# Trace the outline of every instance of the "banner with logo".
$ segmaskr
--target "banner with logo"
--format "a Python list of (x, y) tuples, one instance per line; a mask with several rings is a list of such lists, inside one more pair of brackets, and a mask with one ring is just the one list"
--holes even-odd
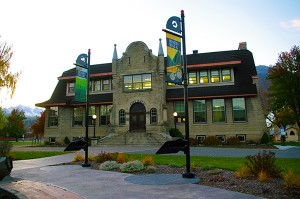
[(89, 69), (85, 68), (79, 66), (76, 66), (76, 74), (75, 91), (75, 101), (80, 102), (86, 102), (86, 98), (87, 80), (87, 76), (88, 70)]
[(181, 37), (174, 35), (175, 34), (166, 33), (167, 53), (167, 60), (166, 75), (167, 73), (166, 81), (169, 82), (177, 84), (182, 84), (182, 76), (183, 72), (181, 58)]

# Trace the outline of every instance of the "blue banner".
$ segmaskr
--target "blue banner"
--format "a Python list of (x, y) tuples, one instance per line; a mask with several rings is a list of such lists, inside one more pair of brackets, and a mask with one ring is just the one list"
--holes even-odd
[(168, 29), (177, 33), (181, 34), (181, 25), (180, 18), (176, 16), (173, 16), (169, 18), (166, 25), (166, 29)]

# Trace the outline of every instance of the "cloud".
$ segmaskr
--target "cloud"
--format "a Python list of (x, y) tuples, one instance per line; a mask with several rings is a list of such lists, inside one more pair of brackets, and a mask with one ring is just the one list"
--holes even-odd
[(287, 29), (291, 29), (300, 30), (300, 19), (293, 19), (289, 21), (281, 21), (280, 24), (281, 27)]

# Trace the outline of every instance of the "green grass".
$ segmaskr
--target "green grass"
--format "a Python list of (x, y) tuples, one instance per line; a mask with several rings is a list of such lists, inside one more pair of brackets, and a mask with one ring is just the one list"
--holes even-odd
[[(235, 171), (236, 170), (243, 166), (247, 159), (243, 158), (239, 158), (219, 157), (209, 157), (195, 156), (191, 156), (191, 165), (203, 167), (201, 168), (218, 168), (222, 169)], [(133, 159), (141, 160), (143, 157), (147, 156), (151, 156), (155, 162), (156, 165), (168, 165), (172, 164), (184, 167), (186, 165), (186, 161), (185, 156), (171, 155), (159, 155), (139, 154), (127, 154), (127, 156), (132, 158)], [(290, 168), (296, 173), (300, 176), (300, 159), (290, 158), (276, 158), (277, 165), (283, 167), (285, 171), (286, 170)]]
[[(19, 140), (18, 142), (14, 141), (10, 141), (11, 144), (12, 142), (13, 146), (43, 146), (44, 144), (44, 142), (42, 142), (38, 143), (38, 144), (31, 141), (25, 141)], [(2, 142), (1, 140), (0, 142)]]
[[(300, 146), (300, 142), (290, 141), (289, 142), (285, 142), (285, 145), (290, 146)], [(281, 145), (281, 142), (273, 142), (274, 145)]]
[(15, 160), (23, 160), (34, 159), (48, 157), (59, 155), (70, 153), (71, 152), (54, 151), (13, 151), (9, 153), (9, 157), (10, 156)]

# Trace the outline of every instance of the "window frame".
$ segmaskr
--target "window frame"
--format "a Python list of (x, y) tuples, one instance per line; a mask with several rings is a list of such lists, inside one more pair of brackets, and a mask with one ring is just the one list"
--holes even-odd
[(100, 108), (99, 113), (99, 126), (106, 126), (110, 125), (110, 112), (111, 114), (110, 110), (112, 106), (113, 105), (100, 105), (99, 110)]
[[(221, 71), (221, 78), (222, 82), (231, 82), (232, 80), (231, 69), (229, 68), (222, 68)], [(228, 71), (227, 70), (229, 71), (229, 79), (228, 80), (224, 80), (224, 78), (227, 74), (224, 75), (224, 71)]]
[[(202, 100), (193, 100), (193, 122), (196, 124), (206, 124), (207, 122), (207, 109), (206, 100), (204, 99)], [(196, 121), (197, 112), (198, 113), (202, 113), (204, 112), (204, 120), (206, 121)], [(195, 106), (197, 102), (201, 102), (199, 101), (203, 102), (204, 100), (204, 103), (201, 103), (204, 104), (204, 108), (205, 108), (203, 111), (203, 105), (202, 105), (201, 105), (200, 109), (202, 110), (197, 111), (196, 109), (198, 108)]]
[[(53, 106), (55, 107), (49, 107), (48, 118), (48, 127), (58, 127), (59, 123), (58, 119), (59, 115), (59, 110), (58, 106)], [(50, 114), (54, 111), (56, 114), (54, 115)], [(53, 110), (53, 109), (57, 109), (58, 110)], [(51, 120), (55, 119), (54, 120), (54, 121)]]
[(71, 81), (73, 82), (67, 82), (67, 95), (74, 95), (75, 93), (75, 82)]
[[(219, 69), (211, 69), (210, 72), (210, 82), (213, 83), (217, 83), (221, 82), (220, 76), (220, 72)], [(213, 72), (217, 72), (217, 75), (214, 75)], [(217, 80), (219, 81), (215, 81), (215, 78), (219, 79)]]
[[(125, 75), (123, 77), (123, 91), (126, 92), (134, 92), (151, 90), (152, 88), (152, 74), (150, 73), (141, 73), (143, 74)], [(150, 81), (146, 80), (150, 78)]]
[[(247, 121), (247, 114), (246, 103), (246, 99), (244, 97), (240, 97), (238, 98), (232, 98), (232, 114), (233, 122), (238, 123), (248, 122)], [(237, 99), (235, 100), (243, 99), (243, 106), (245, 107), (241, 107), (245, 109), (236, 109), (234, 108), (240, 105), (240, 104), (235, 105), (234, 100)], [(243, 113), (244, 117), (244, 120), (237, 120), (236, 117), (237, 114), (236, 113), (237, 111), (241, 111), (245, 112)]]
[[(239, 142), (245, 143), (246, 141), (246, 134), (236, 134), (236, 138), (237, 138), (241, 141)], [(240, 138), (240, 137), (244, 137), (242, 141)]]
[[(196, 139), (202, 143), (206, 138), (206, 135), (196, 135)], [(198, 139), (201, 138), (203, 139)]]
[(216, 138), (220, 140), (222, 143), (226, 143), (226, 135), (216, 135)]
[(185, 121), (185, 114), (184, 101), (182, 100), (178, 101), (174, 101), (173, 108), (174, 112), (177, 112), (177, 115), (176, 119), (177, 119), (176, 123), (184, 123)]
[(94, 115), (96, 115), (96, 106), (89, 106), (89, 110), (88, 123), (89, 126), (93, 126), (94, 125), (93, 116)]
[[(209, 75), (208, 70), (199, 70), (199, 78), (200, 84), (205, 84), (210, 83), (209, 79)], [(205, 72), (206, 74), (206, 76), (205, 76), (200, 73)], [(207, 81), (202, 80), (204, 79)]]
[(157, 117), (157, 109), (155, 108), (151, 108), (150, 111), (150, 124), (157, 124), (158, 119), (157, 121), (158, 118)]
[(126, 125), (126, 113), (124, 109), (120, 109), (119, 112), (119, 125)]
[[(188, 74), (188, 83), (191, 84), (197, 84), (198, 83), (197, 72), (198, 71), (189, 71)], [(193, 75), (191, 78), (192, 73)]]
[[(83, 126), (84, 108), (81, 106), (77, 106), (79, 107), (73, 107), (73, 120), (72, 124), (73, 122), (73, 127), (81, 127)], [(76, 111), (78, 108), (78, 112), (79, 116), (75, 116)], [(80, 118), (81, 116), (81, 120), (75, 120), (76, 118)], [(81, 122), (81, 124), (77, 124), (77, 122)], [(79, 112), (81, 109), (81, 113)]]
[[(225, 99), (221, 98), (219, 99), (212, 99), (212, 115), (213, 123), (225, 123), (227, 122), (226, 111), (226, 103)], [(220, 120), (216, 121), (216, 113), (218, 112), (222, 112), (221, 115), (222, 116), (222, 120)], [(221, 100), (224, 102), (220, 105), (219, 103), (216, 102), (220, 101)], [(215, 110), (215, 107), (218, 108), (222, 109), (223, 106), (223, 110)]]

